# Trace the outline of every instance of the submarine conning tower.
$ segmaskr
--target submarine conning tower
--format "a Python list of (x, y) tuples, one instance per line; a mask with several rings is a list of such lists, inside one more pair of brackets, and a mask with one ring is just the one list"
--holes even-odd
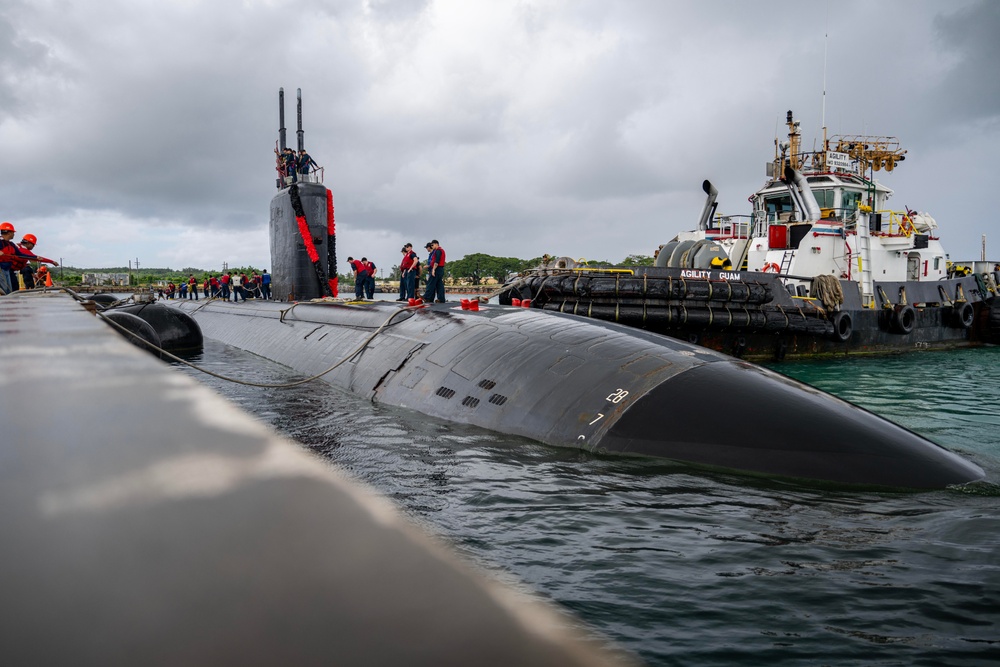
[[(279, 193), (271, 200), (270, 211), (269, 238), (271, 258), (272, 290), (275, 300), (307, 300), (328, 296), (337, 296), (337, 273), (333, 194), (323, 183), (323, 171), (319, 170), (305, 174), (296, 174), (291, 170), (286, 171), (282, 158), (285, 147), (286, 130), (284, 124), (284, 91), (279, 88), (279, 138), (276, 150)], [(304, 134), (302, 128), (302, 100), (300, 88), (297, 92), (297, 142), (299, 151), (304, 149)]]

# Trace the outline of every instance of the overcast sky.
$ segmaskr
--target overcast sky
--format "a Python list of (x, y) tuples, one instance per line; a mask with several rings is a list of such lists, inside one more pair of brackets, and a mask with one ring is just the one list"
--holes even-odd
[(720, 189), (720, 213), (749, 213), (747, 198), (762, 182), (788, 109), (800, 119), (807, 149), (821, 136), (825, 48), (827, 52), (825, 117), (830, 134), (892, 134), (909, 152), (905, 164), (879, 179), (897, 192), (891, 203), (931, 213), (952, 258), (979, 258), (982, 234), (988, 234), (988, 256), (1000, 259), (1000, 233), (994, 201), (1000, 140), (1000, 1), (841, 0), (837, 3), (734, 0), (565, 1), (275, 0), (0, 0), (0, 218), (40, 237), (37, 252), (79, 267), (124, 266), (221, 268), (222, 264), (270, 267), (267, 231), (270, 198), (276, 193), (273, 149), (278, 133), (278, 88), (285, 87), (288, 143), (295, 146), (295, 90), (303, 90), (305, 146), (322, 166), (335, 199), (340, 270), (348, 254), (366, 255), (385, 269), (398, 262), (401, 243), (439, 239), (452, 259), (474, 252), (529, 258), (543, 253), (619, 261), (629, 254), (647, 254), (696, 222), (703, 203), (701, 184), (707, 177)]

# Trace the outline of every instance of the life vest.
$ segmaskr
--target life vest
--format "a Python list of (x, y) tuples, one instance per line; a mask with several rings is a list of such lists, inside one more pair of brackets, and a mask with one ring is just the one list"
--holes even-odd
[(404, 271), (413, 268), (417, 257), (416, 253), (411, 250), (404, 256), (401, 262), (400, 269)]
[(6, 269), (11, 267), (13, 263), (22, 253), (21, 249), (15, 243), (0, 238), (0, 268)]
[[(33, 261), (28, 257), (15, 257), (9, 261), (11, 269), (18, 271), (26, 266), (29, 261)], [(22, 254), (32, 256), (30, 257), (35, 257), (34, 253), (21, 245), (17, 244), (17, 248)]]

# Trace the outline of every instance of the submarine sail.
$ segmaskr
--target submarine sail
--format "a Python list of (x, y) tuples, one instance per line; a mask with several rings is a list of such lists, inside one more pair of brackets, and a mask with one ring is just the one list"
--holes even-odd
[[(336, 259), (334, 206), (332, 192), (311, 173), (298, 173), (294, 166), (284, 170), (281, 156), (285, 148), (284, 105), (283, 90), (279, 90), (279, 110), (278, 193), (272, 198), (270, 206), (269, 233), (271, 257), (272, 293), (277, 300), (306, 300), (323, 297), (338, 296)], [(300, 89), (297, 94), (298, 118), (297, 142), (299, 150), (304, 150), (304, 133), (302, 127), (302, 100)]]

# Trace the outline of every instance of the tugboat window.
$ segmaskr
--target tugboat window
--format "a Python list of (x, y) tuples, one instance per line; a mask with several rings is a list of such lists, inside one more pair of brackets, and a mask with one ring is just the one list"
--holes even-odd
[(853, 214), (857, 209), (862, 200), (862, 193), (854, 191), (844, 190), (842, 193), (842, 208), (846, 214)]
[(772, 221), (778, 219), (781, 214), (786, 213), (790, 213), (794, 210), (792, 201), (790, 195), (778, 195), (765, 198), (764, 204), (768, 219)]
[(835, 191), (831, 189), (824, 189), (822, 190), (814, 190), (813, 193), (820, 208), (835, 208)]

